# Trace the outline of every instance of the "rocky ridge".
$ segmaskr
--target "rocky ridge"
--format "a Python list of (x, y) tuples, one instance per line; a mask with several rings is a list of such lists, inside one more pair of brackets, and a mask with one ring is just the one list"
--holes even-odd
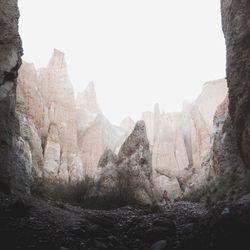
[(227, 68), (226, 68), (229, 91), (229, 112), (234, 128), (235, 128), (236, 138), (239, 148), (241, 156), (244, 160), (245, 164), (249, 167), (250, 151), (250, 140), (249, 131), (250, 113), (249, 108), (250, 92), (249, 83), (250, 85), (249, 63), (250, 47), (248, 41), (249, 41), (250, 27), (250, 22), (249, 2), (245, 0), (239, 2), (235, 1), (231, 1), (221, 0), (222, 25), (226, 43), (227, 55)]
[(32, 64), (28, 64), (24, 62), (19, 72), (17, 91), (17, 105), (16, 110), (21, 126), (21, 135), (23, 139), (29, 147), (27, 151), (31, 157), (27, 161), (31, 169), (33, 178), (42, 178), (53, 181), (74, 182), (81, 180), (84, 176), (84, 169), (79, 154), (77, 144), (77, 137), (76, 114), (74, 96), (72, 85), (68, 77), (67, 69), (63, 53), (54, 49), (54, 53), (47, 67), (37, 71)]
[(134, 130), (123, 143), (117, 157), (112, 151), (105, 151), (99, 162), (98, 169), (95, 179), (98, 187), (99, 196), (104, 196), (107, 190), (110, 194), (120, 196), (128, 202), (126, 203), (152, 204), (155, 202), (155, 198), (153, 189), (152, 168), (152, 159), (147, 136), (145, 124), (142, 120), (136, 123)]
[[(142, 118), (145, 122), (148, 129), (148, 134), (152, 150), (153, 158), (153, 167), (156, 190), (160, 193), (165, 189), (171, 190), (170, 195), (173, 198), (179, 197), (184, 193), (186, 194), (192, 190), (199, 189), (199, 185), (206, 181), (208, 177), (209, 167), (205, 168), (204, 164), (210, 156), (213, 143), (214, 132), (213, 123), (213, 118), (217, 108), (227, 95), (227, 89), (226, 80), (222, 79), (203, 84), (203, 91), (193, 103), (184, 102), (182, 112), (176, 113), (161, 113), (157, 104), (154, 113), (148, 112), (144, 113)], [(195, 180), (194, 175), (197, 177)]]

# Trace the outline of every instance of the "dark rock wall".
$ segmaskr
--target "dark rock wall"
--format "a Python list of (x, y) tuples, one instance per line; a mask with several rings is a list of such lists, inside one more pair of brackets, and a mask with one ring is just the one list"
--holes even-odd
[(229, 90), (229, 112), (231, 116), (233, 124), (235, 128), (237, 141), (240, 149), (240, 152), (246, 164), (250, 167), (250, 92), (250, 1), (246, 0), (221, 0), (222, 24), (226, 42), (227, 52), (227, 67), (226, 71)]
[(21, 62), (22, 49), (20, 37), (18, 33), (18, 25), (19, 13), (17, 4), (17, 0), (0, 0), (0, 189), (6, 191), (11, 191), (13, 179), (15, 168), (15, 161), (13, 157), (13, 153), (15, 150), (15, 139), (18, 129), (18, 125), (16, 121), (15, 114), (16, 90), (16, 84), (17, 72)]

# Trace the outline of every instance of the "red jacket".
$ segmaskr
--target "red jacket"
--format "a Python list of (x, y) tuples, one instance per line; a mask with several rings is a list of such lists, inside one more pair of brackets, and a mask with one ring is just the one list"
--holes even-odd
[(167, 200), (168, 198), (168, 192), (164, 192), (163, 195), (163, 199)]

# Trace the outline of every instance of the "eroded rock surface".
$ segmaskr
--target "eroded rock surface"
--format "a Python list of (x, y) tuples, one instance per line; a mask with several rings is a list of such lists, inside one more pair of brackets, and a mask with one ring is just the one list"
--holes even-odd
[(98, 161), (107, 148), (114, 151), (119, 145), (119, 144), (124, 142), (125, 138), (124, 139), (125, 132), (124, 130), (111, 124), (108, 120), (102, 113), (97, 102), (95, 88), (93, 82), (91, 82), (86, 89), (82, 92), (78, 94), (76, 102), (77, 117), (78, 139), (78, 145), (82, 161), (85, 168), (85, 172), (87, 176), (93, 177), (97, 169)]
[(249, 1), (245, 0), (241, 1), (231, 1), (221, 0), (222, 21), (224, 34), (225, 36), (227, 52), (227, 78), (229, 90), (229, 112), (235, 129), (237, 142), (240, 148), (240, 152), (245, 162), (245, 164), (249, 166), (250, 158), (250, 111), (249, 107), (250, 101), (250, 75), (249, 71), (250, 61), (250, 47), (249, 43), (250, 29), (250, 13), (249, 9), (250, 5)]
[(54, 49), (54, 53), (47, 67), (39, 70), (36, 70), (33, 64), (23, 62), (23, 64), (19, 71), (17, 91), (17, 99), (16, 112), (20, 125), (20, 129), (21, 141), (26, 148), (27, 154), (31, 156), (26, 158), (24, 165), (31, 166), (31, 173), (30, 178), (41, 179), (64, 182), (76, 182), (84, 179), (84, 168), (78, 152), (76, 114), (76, 110), (73, 89), (67, 73), (67, 68), (63, 53)]
[(149, 143), (147, 137), (145, 124), (142, 120), (136, 123), (135, 128), (123, 144), (117, 156), (109, 150), (104, 153), (99, 162), (98, 169), (95, 178), (101, 196), (106, 194), (101, 190), (108, 190), (109, 193), (113, 192), (114, 195), (121, 195), (124, 200), (129, 203), (134, 202), (142, 204), (153, 204), (155, 201), (155, 196), (153, 190), (152, 167), (152, 159), (149, 147)]
[(134, 130), (126, 140), (122, 146), (118, 154), (118, 160), (120, 175), (122, 180), (125, 180), (125, 189), (127, 188), (133, 195), (136, 201), (140, 203), (147, 204), (152, 204), (155, 198), (153, 191), (152, 168), (152, 156), (150, 152), (145, 123), (142, 120), (136, 123)]
[[(22, 156), (19, 159), (21, 139), (18, 138), (19, 132), (18, 123), (15, 116), (16, 90), (16, 80), (19, 67), (21, 63), (22, 50), (21, 41), (18, 31), (18, 25), (19, 13), (16, 0), (5, 1), (1, 0), (0, 3), (0, 25), (1, 29), (0, 36), (0, 108), (0, 175), (0, 189), (7, 191), (12, 191), (16, 190), (28, 192), (29, 188), (26, 182), (22, 180), (27, 178), (25, 165), (23, 171), (19, 168), (18, 164), (23, 165), (23, 157), (26, 158), (26, 156)], [(21, 180), (18, 180), (20, 176)]]
[[(182, 112), (178, 113), (160, 113), (158, 105), (156, 105), (154, 113), (149, 112), (145, 112), (142, 117), (146, 124), (146, 127), (149, 128), (148, 135), (153, 155), (153, 165), (154, 177), (158, 187), (161, 182), (163, 188), (169, 186), (168, 190), (176, 190), (176, 183), (169, 180), (176, 178), (183, 190), (190, 191), (190, 186), (198, 188), (201, 183), (206, 180), (209, 170), (204, 168), (203, 162), (209, 158), (210, 152), (213, 144), (213, 118), (217, 108), (224, 99), (227, 93), (227, 86), (225, 78), (220, 80), (212, 81), (204, 84), (202, 91), (198, 98), (192, 103), (184, 102)], [(194, 180), (193, 175), (197, 176), (194, 184)], [(160, 177), (162, 182), (157, 181)], [(157, 189), (162, 191), (162, 187)], [(172, 182), (173, 187), (170, 186)], [(177, 193), (182, 194), (179, 191)]]
[(100, 193), (100, 195), (110, 194), (114, 194), (119, 186), (119, 180), (117, 161), (118, 160), (117, 155), (110, 150), (105, 150), (99, 161), (96, 173), (95, 174), (95, 182)]
[[(50, 162), (52, 154), (48, 151), (46, 151), (46, 146), (56, 151), (59, 150), (59, 159), (51, 159), (54, 163), (59, 160), (57, 167), (57, 177), (58, 179), (66, 182), (83, 178), (83, 166), (79, 161), (77, 141), (76, 107), (75, 104), (73, 88), (68, 75), (64, 54), (58, 50), (54, 50), (54, 54), (50, 60), (47, 68), (40, 70), (40, 79), (39, 86), (44, 99), (45, 99), (49, 110), (49, 126), (54, 129), (48, 131), (48, 136), (45, 144), (45, 154), (44, 156), (45, 160), (44, 167), (49, 174), (51, 165), (46, 162)], [(76, 176), (69, 175), (70, 172), (72, 174), (76, 172), (80, 175)], [(55, 169), (51, 169), (52, 176)], [(55, 145), (59, 142), (60, 148)]]

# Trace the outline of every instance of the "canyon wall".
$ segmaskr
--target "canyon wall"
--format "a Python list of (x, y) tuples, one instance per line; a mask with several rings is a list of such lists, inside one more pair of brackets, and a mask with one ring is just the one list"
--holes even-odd
[(123, 122), (123, 126), (120, 127), (112, 125), (109, 121), (103, 114), (98, 104), (96, 96), (95, 87), (92, 81), (82, 93), (78, 93), (76, 101), (77, 118), (78, 144), (80, 154), (83, 164), (85, 168), (85, 172), (89, 177), (93, 177), (97, 168), (98, 162), (102, 154), (107, 150), (117, 151), (118, 149), (125, 140), (129, 133), (132, 129), (130, 124), (131, 122), (130, 120), (126, 120)]
[[(206, 186), (195, 193), (199, 199), (206, 199), (206, 202), (214, 204), (219, 200), (236, 200), (241, 196), (250, 192), (250, 172), (249, 168), (250, 148), (250, 138), (249, 134), (250, 116), (249, 102), (250, 98), (250, 47), (249, 43), (250, 31), (250, 12), (249, 10), (250, 4), (247, 0), (237, 1), (221, 0), (222, 25), (225, 38), (227, 53), (227, 61), (226, 72), (228, 87), (228, 98), (218, 107), (214, 119), (214, 136), (210, 154), (206, 162), (204, 162), (204, 167), (207, 171)], [(195, 182), (197, 183), (197, 177), (193, 176)]]
[(184, 190), (191, 191), (191, 187), (198, 187), (193, 182), (191, 176), (200, 176), (200, 182), (197, 178), (195, 183), (201, 183), (207, 177), (208, 172), (203, 163), (210, 153), (213, 142), (214, 131), (213, 124), (213, 118), (217, 108), (223, 101), (227, 94), (227, 84), (225, 79), (205, 83), (201, 93), (193, 103), (184, 102), (182, 112), (172, 113), (160, 113), (158, 104), (156, 105), (154, 113), (150, 112), (144, 112), (142, 118), (145, 122), (153, 156), (153, 166), (155, 185), (156, 189), (161, 192), (165, 189), (171, 190), (170, 195), (174, 198), (178, 197)]
[(211, 149), (210, 156), (205, 164), (205, 168), (209, 170), (207, 181), (207, 185), (202, 189), (200, 189), (201, 193), (198, 198), (205, 197), (208, 203), (214, 203), (220, 200), (236, 200), (241, 196), (250, 192), (250, 188), (249, 184), (250, 178), (249, 164), (250, 148), (249, 124), (250, 120), (249, 102), (250, 98), (249, 86), (250, 74), (249, 70), (250, 60), (250, 49), (249, 42), (250, 28), (249, 21), (250, 19), (249, 2), (245, 0), (237, 1), (221, 0), (221, 9), (223, 30), (225, 37), (227, 53), (227, 63), (226, 72), (228, 87), (228, 98), (219, 106), (214, 118), (214, 132), (213, 144)]
[(47, 67), (39, 71), (39, 88), (42, 95), (47, 104), (49, 117), (49, 123), (48, 132), (44, 147), (44, 177), (53, 179), (57, 178), (66, 182), (70, 181), (74, 182), (83, 178), (83, 166), (78, 152), (77, 141), (76, 111), (73, 87), (68, 76), (67, 67), (65, 60), (64, 54), (58, 50), (54, 50), (54, 53)]
[(36, 179), (64, 183), (75, 183), (84, 179), (86, 175), (90, 177), (94, 176), (100, 158), (104, 151), (109, 149), (114, 151), (119, 149), (133, 128), (133, 121), (127, 118), (122, 123), (121, 127), (112, 125), (106, 118), (99, 107), (97, 101), (94, 84), (91, 82), (84, 91), (78, 94), (75, 101), (73, 88), (68, 75), (64, 54), (57, 50), (55, 50), (46, 68), (36, 70), (33, 64), (23, 62), (19, 72), (17, 88), (17, 96), (16, 115), (20, 124), (20, 139), (24, 151), (22, 154), (22, 164), (27, 170), (27, 180), (29, 180), (28, 186)]
[(76, 111), (73, 88), (68, 76), (67, 69), (63, 53), (55, 49), (47, 67), (37, 71), (33, 64), (29, 64), (24, 62), (19, 71), (17, 90), (17, 100), (16, 113), (19, 120), (21, 137), (25, 143), (26, 147), (26, 152), (29, 156), (26, 160), (26, 166), (29, 166), (32, 178), (44, 179), (53, 181), (68, 182), (76, 182), (84, 178), (84, 170), (81, 159), (78, 152), (77, 137)]
[(0, 108), (0, 182), (0, 189), (6, 191), (13, 191), (17, 189), (21, 191), (27, 191), (26, 186), (23, 182), (23, 179), (19, 175), (22, 171), (26, 172), (26, 168), (22, 169), (18, 165), (22, 163), (22, 159), (18, 157), (22, 150), (22, 142), (18, 141), (18, 136), (19, 132), (18, 123), (15, 116), (16, 90), (16, 81), (18, 69), (21, 63), (22, 49), (21, 40), (18, 31), (18, 25), (19, 13), (17, 5), (17, 0), (10, 0), (8, 1), (0, 0), (0, 25), (1, 29), (0, 36)]
[(229, 111), (233, 124), (235, 128), (236, 136), (240, 151), (246, 165), (250, 167), (250, 107), (250, 47), (249, 43), (250, 33), (250, 4), (248, 0), (234, 1), (222, 0), (221, 3), (222, 20), (223, 30), (225, 36), (227, 52), (227, 78), (229, 90)]
[[(25, 149), (25, 153), (22, 158), (30, 177), (30, 181), (34, 178), (73, 183), (82, 180), (87, 176), (96, 178), (96, 174), (100, 173), (99, 162), (102, 155), (110, 151), (116, 153), (120, 152), (126, 140), (134, 128), (134, 121), (128, 117), (123, 120), (120, 126), (113, 126), (103, 114), (98, 104), (94, 84), (90, 83), (85, 90), (78, 94), (75, 102), (72, 85), (69, 79), (63, 53), (56, 49), (47, 67), (42, 69), (36, 70), (33, 64), (23, 63), (19, 73), (17, 89), (17, 102), (16, 113), (20, 123), (21, 138)], [(185, 189), (190, 191), (193, 185), (191, 176), (195, 173), (200, 173), (202, 162), (212, 146), (213, 130), (211, 121), (217, 107), (226, 95), (227, 89), (225, 80), (219, 80), (204, 84), (201, 94), (194, 103), (184, 103), (182, 112), (176, 113), (161, 113), (158, 104), (155, 105), (154, 112), (144, 112), (142, 117), (146, 124), (149, 147), (152, 157), (153, 180), (155, 184), (155, 189), (160, 193), (165, 189), (171, 190), (170, 197), (175, 198), (179, 197)], [(109, 174), (113, 168), (108, 167)], [(104, 175), (108, 175), (106, 169)], [(111, 176), (116, 175), (115, 171)]]
[[(75, 103), (73, 91), (68, 75), (63, 53), (56, 50), (47, 67), (37, 71), (32, 64), (24, 63), (21, 69), (17, 87), (16, 82), (18, 69), (21, 63), (22, 48), (18, 30), (18, 22), (19, 14), (16, 0), (4, 1), (0, 0), (0, 23), (1, 27), (0, 42), (1, 57), (0, 62), (0, 179), (0, 189), (6, 191), (17, 191), (29, 193), (33, 178), (44, 178), (67, 182), (75, 182), (84, 178), (85, 174), (93, 176), (97, 167), (100, 156), (110, 148), (115, 151), (124, 151), (124, 141), (131, 131), (133, 122), (129, 121), (125, 126), (116, 127), (110, 124), (99, 109), (96, 100), (93, 96), (93, 86), (91, 85), (82, 96), (80, 95)], [(227, 50), (227, 80), (229, 89), (228, 110), (226, 101), (219, 107), (215, 117), (213, 129), (213, 117), (217, 107), (226, 96), (225, 80), (205, 83), (202, 93), (194, 103), (185, 103), (182, 112), (178, 114), (161, 114), (157, 105), (153, 113), (147, 112), (142, 115), (148, 129), (149, 147), (152, 151), (154, 179), (158, 186), (173, 188), (174, 196), (178, 196), (185, 182), (189, 188), (207, 178), (225, 175), (238, 172), (240, 182), (249, 174), (245, 166), (249, 166), (250, 150), (250, 113), (249, 109), (250, 47), (248, 41), (250, 30), (249, 19), (250, 21), (249, 3), (245, 0), (237, 1), (221, 0), (222, 21)], [(137, 159), (141, 152), (139, 147), (133, 157)], [(127, 165), (127, 160), (122, 159), (119, 164)], [(120, 152), (117, 159), (122, 158)], [(18, 94), (16, 100), (16, 85)]]

